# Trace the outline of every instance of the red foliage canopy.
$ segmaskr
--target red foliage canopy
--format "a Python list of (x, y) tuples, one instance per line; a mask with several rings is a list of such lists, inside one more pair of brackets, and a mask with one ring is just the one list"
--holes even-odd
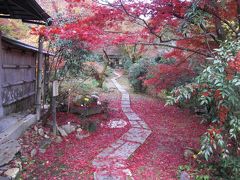
[[(130, 0), (116, 0), (111, 3), (103, 1), (68, 0), (65, 0), (69, 3), (65, 17), (64, 15), (56, 19), (53, 26), (44, 31), (45, 35), (49, 36), (53, 36), (57, 35), (61, 38), (65, 39), (78, 40), (84, 42), (89, 48), (96, 48), (96, 46), (103, 46), (115, 44), (137, 44), (163, 46), (171, 47), (189, 52), (207, 56), (209, 51), (219, 43), (215, 40), (221, 39), (226, 35), (221, 24), (225, 25), (234, 32), (236, 31), (229, 21), (237, 18), (237, 9), (238, 5), (236, 1), (232, 0), (226, 2), (224, 7), (221, 2), (209, 0), (197, 1), (198, 0), (191, 1), (175, 0), (171, 1), (167, 0), (155, 0), (147, 2), (140, 0), (128, 1)], [(200, 13), (209, 15), (202, 17), (202, 24), (193, 18), (189, 12), (193, 13), (201, 19)], [(165, 32), (168, 29), (167, 33), (172, 32), (169, 38)], [(182, 31), (181, 28), (187, 27), (188, 31)], [(168, 42), (175, 42), (174, 45)]]
[(66, 0), (69, 3), (66, 16), (61, 16), (55, 20), (54, 25), (46, 29), (42, 28), (38, 30), (40, 34), (48, 36), (53, 39), (57, 37), (64, 39), (81, 42), (80, 45), (85, 48), (92, 49), (96, 49), (112, 45), (131, 44), (145, 46), (166, 47), (173, 48), (173, 51), (168, 51), (165, 57), (173, 57), (177, 59), (175, 66), (161, 65), (159, 70), (166, 68), (167, 73), (176, 77), (181, 73), (185, 74), (185, 70), (189, 72), (189, 63), (185, 62), (190, 58), (200, 62), (206, 57), (211, 55), (212, 50), (218, 46), (220, 41), (225, 40), (229, 35), (233, 38), (239, 37), (239, 23), (238, 19), (240, 12), (240, 2), (234, 0), (226, 1), (223, 6), (222, 1), (204, 0), (200, 1), (196, 0), (191, 1), (187, 0), (155, 0), (151, 1), (135, 0), (116, 0), (112, 2), (104, 1)]

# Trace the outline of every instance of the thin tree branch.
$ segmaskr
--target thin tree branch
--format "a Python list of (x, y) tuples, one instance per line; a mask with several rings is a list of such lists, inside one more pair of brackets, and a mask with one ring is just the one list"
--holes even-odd
[(197, 50), (187, 48), (179, 46), (169, 45), (171, 44), (157, 43), (151, 43), (139, 42), (135, 44), (141, 45), (144, 45), (151, 46), (149, 45), (154, 46), (160, 46), (172, 48), (181, 50), (189, 52), (192, 52), (206, 57), (210, 57), (211, 56), (210, 54), (206, 54)]

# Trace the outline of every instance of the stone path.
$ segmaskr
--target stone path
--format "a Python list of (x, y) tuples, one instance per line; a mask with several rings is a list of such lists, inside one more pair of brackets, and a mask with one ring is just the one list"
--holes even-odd
[(151, 131), (148, 126), (137, 114), (132, 111), (130, 104), (130, 97), (126, 90), (115, 80), (121, 76), (116, 73), (117, 77), (112, 79), (112, 81), (117, 88), (122, 94), (121, 104), (122, 110), (128, 118), (130, 125), (131, 123), (131, 128), (117, 140), (99, 154), (97, 156), (92, 163), (96, 170), (94, 174), (94, 180), (120, 180), (133, 179), (131, 172), (127, 167), (126, 161), (135, 151), (139, 147), (144, 143), (147, 138), (151, 133)]

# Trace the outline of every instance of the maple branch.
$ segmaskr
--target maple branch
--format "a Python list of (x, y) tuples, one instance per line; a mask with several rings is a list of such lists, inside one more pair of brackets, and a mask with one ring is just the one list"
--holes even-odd
[(104, 32), (108, 33), (119, 34), (123, 34), (127, 35), (131, 34), (132, 35), (137, 34), (139, 33), (126, 32), (118, 31), (104, 30)]
[[(183, 40), (192, 39), (195, 37), (207, 36), (211, 37), (212, 40), (218, 44), (219, 44), (219, 41), (216, 34), (211, 32), (202, 24), (199, 25), (195, 23), (190, 19), (188, 19), (177, 12), (173, 10), (173, 11), (169, 12), (171, 13), (173, 17), (184, 20), (196, 26), (200, 27), (200, 29), (202, 29), (204, 33), (203, 35), (197, 35), (193, 37), (175, 38), (173, 38), (165, 40), (163, 39), (162, 35), (160, 35), (156, 32), (155, 32), (153, 27), (144, 19), (130, 12), (129, 11), (125, 6), (124, 2), (121, 0), (119, 0), (117, 4), (111, 3), (108, 1), (101, 5), (105, 5), (119, 10), (123, 12), (131, 19), (135, 20), (135, 23), (142, 26), (149, 30), (150, 34), (154, 35), (155, 37), (159, 39), (159, 43), (148, 43), (140, 42), (137, 44), (146, 45), (163, 46), (177, 49), (185, 51), (191, 52), (208, 57), (209, 55), (210, 57), (210, 53), (206, 53), (197, 51), (197, 50), (184, 47), (176, 46), (168, 44), (166, 44), (166, 43), (178, 41)], [(222, 20), (227, 24), (229, 24), (226, 20)], [(168, 4), (168, 6), (173, 6), (170, 4)]]
[[(171, 41), (166, 41), (162, 40), (162, 36), (158, 35), (153, 29), (154, 28), (150, 26), (147, 22), (147, 21), (142, 18), (141, 18), (138, 16), (132, 14), (127, 10), (122, 1), (123, 0), (119, 0), (120, 4), (121, 5), (118, 5), (118, 9), (122, 11), (128, 16), (134, 19), (134, 20), (138, 20), (142, 22), (144, 25), (137, 23), (139, 25), (148, 29), (150, 33), (154, 35), (161, 40), (159, 41), (163, 43), (165, 42), (169, 42)], [(108, 2), (107, 5), (114, 8), (117, 8), (117, 7), (112, 4)], [(172, 41), (174, 41), (173, 39)]]
[[(198, 7), (199, 10), (203, 10), (202, 11), (214, 16), (216, 18), (221, 21), (225, 24), (238, 36), (238, 31), (230, 24), (232, 23), (230, 23), (225, 19), (221, 18), (219, 14), (218, 16), (218, 13), (215, 12), (210, 10), (209, 7), (205, 6), (204, 8)], [(240, 0), (236, 0), (238, 1)]]
[(201, 22), (200, 27), (206, 34), (209, 34), (212, 39), (218, 44), (219, 44), (219, 41), (218, 41), (216, 36), (212, 33), (211, 34)]
[(190, 49), (185, 47), (170, 45), (171, 44), (157, 43), (149, 43), (139, 42), (135, 44), (142, 45), (146, 45), (151, 46), (149, 45), (154, 46), (162, 46), (172, 48), (181, 50), (189, 52), (192, 52), (206, 57), (210, 57), (210, 54), (206, 54), (202, 52), (196, 51), (198, 50)]
[[(154, 30), (154, 28), (150, 26), (146, 20), (140, 17), (130, 13), (126, 8), (122, 1), (123, 0), (119, 0), (119, 3), (121, 4), (113, 4), (108, 2), (104, 3), (100, 3), (100, 4), (109, 6), (113, 8), (116, 8), (120, 10), (125, 13), (128, 17), (132, 18), (139, 21), (135, 21), (135, 23), (143, 27), (148, 29), (150, 33), (158, 38), (160, 43), (168, 43), (170, 42), (184, 40), (191, 39), (198, 36), (196, 36), (192, 37), (177, 38), (173, 38), (166, 40), (163, 39), (162, 35), (157, 34)], [(199, 36), (203, 36), (208, 35), (218, 44), (219, 44), (219, 42), (216, 38), (214, 34), (209, 32), (201, 23), (200, 28), (206, 33), (203, 35), (199, 35)], [(186, 20), (186, 18), (180, 15), (173, 11), (172, 14), (173, 16), (181, 19), (185, 19)], [(189, 20), (186, 21), (190, 22), (192, 24), (196, 25), (195, 23)], [(142, 24), (136, 22), (140, 21), (144, 24)], [(171, 6), (170, 4), (169, 6)], [(115, 33), (114, 31), (113, 33)], [(123, 32), (122, 34), (124, 34)]]
[(150, 33), (154, 35), (158, 38), (159, 38), (159, 39), (161, 43), (165, 43), (173, 41), (177, 41), (177, 39), (173, 39), (175, 38), (168, 40), (163, 40), (161, 35), (158, 34), (153, 30), (154, 28), (150, 26), (147, 22), (147, 21), (142, 18), (141, 18), (138, 16), (137, 16), (130, 14), (124, 6), (122, 2), (122, 0), (120, 0), (121, 6), (125, 13), (129, 16), (135, 18), (133, 19), (137, 19), (141, 21), (142, 21), (145, 26), (144, 27), (148, 29)]
[(103, 51), (105, 58), (107, 61), (108, 64), (110, 61), (110, 59), (106, 51), (103, 49)]

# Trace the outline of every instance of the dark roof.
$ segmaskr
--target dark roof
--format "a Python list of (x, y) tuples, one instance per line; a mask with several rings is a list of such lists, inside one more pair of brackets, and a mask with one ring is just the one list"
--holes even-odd
[(18, 19), (22, 19), (23, 22), (25, 22), (37, 24), (44, 24), (49, 23), (50, 16), (45, 12), (35, 0), (0, 0), (0, 18), (7, 18)]
[[(2, 36), (2, 41), (14, 46), (20, 48), (18, 49), (29, 50), (35, 52), (39, 52), (38, 48), (35, 47), (30, 45), (14, 39), (9, 38), (5, 36)], [(44, 51), (43, 54), (52, 56), (55, 55), (46, 51)]]

